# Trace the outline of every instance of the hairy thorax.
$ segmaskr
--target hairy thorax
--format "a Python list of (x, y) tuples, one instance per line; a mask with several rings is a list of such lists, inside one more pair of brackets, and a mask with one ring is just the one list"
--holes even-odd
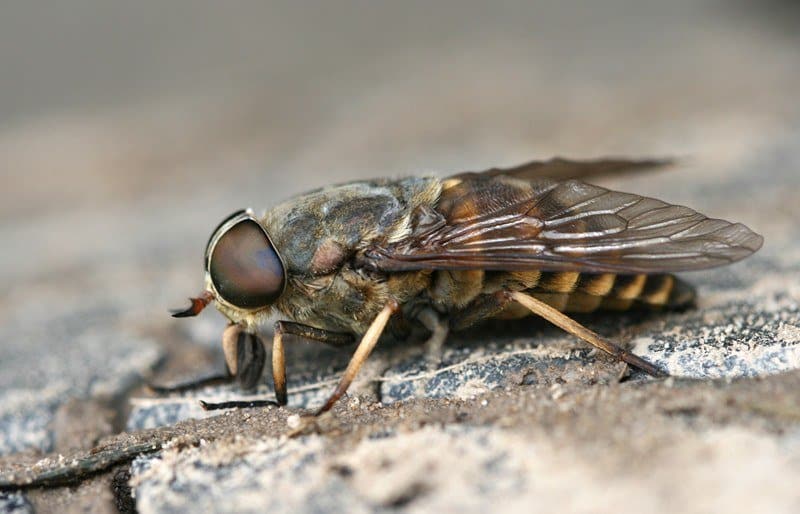
[(403, 303), (418, 297), (428, 286), (430, 272), (423, 271), (384, 274), (369, 271), (354, 264), (361, 252), (373, 245), (397, 240), (407, 235), (413, 221), (413, 214), (421, 209), (430, 209), (436, 204), (441, 188), (439, 179), (422, 177), (393, 181), (365, 181), (330, 187), (306, 194), (279, 205), (265, 214), (263, 221), (277, 246), (283, 249), (283, 257), (288, 277), (286, 289), (273, 307), (291, 319), (333, 331), (361, 334), (390, 298)]

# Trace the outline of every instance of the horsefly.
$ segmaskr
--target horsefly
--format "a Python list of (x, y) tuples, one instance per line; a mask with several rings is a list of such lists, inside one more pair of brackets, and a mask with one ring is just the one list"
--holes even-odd
[[(275, 323), (271, 362), (277, 405), (287, 404), (284, 340), (286, 333), (338, 347), (359, 343), (335, 390), (316, 414), (328, 411), (345, 392), (383, 334), (403, 338), (413, 330), (424, 331), (433, 347), (440, 346), (449, 331), (463, 330), (490, 318), (509, 319), (535, 314), (605, 352), (653, 376), (666, 376), (663, 370), (572, 320), (566, 313), (686, 306), (694, 300), (694, 289), (672, 274), (729, 264), (749, 256), (761, 247), (763, 238), (741, 224), (707, 217), (691, 209), (632, 194), (613, 191), (578, 180), (592, 176), (659, 165), (658, 161), (607, 160), (579, 161), (552, 159), (511, 168), (462, 173), (445, 178), (421, 177), (350, 182), (300, 195), (258, 216), (251, 210), (238, 211), (223, 221), (211, 235), (205, 251), (205, 289), (187, 309), (173, 313), (177, 317), (195, 316), (212, 301), (230, 323), (221, 338), (228, 371), (223, 380), (236, 380), (244, 390), (256, 387), (266, 362), (266, 351), (256, 329), (274, 315), (289, 318)], [(273, 401), (206, 404), (208, 408), (267, 405)]]

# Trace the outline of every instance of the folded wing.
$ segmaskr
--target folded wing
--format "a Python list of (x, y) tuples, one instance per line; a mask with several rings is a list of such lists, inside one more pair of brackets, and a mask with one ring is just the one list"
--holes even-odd
[(691, 209), (632, 194), (613, 191), (574, 180), (561, 181), (544, 178), (529, 178), (525, 180), (491, 170), (482, 174), (473, 173), (457, 175), (445, 180), (441, 197), (434, 209), (416, 213), (411, 233), (402, 240), (369, 248), (362, 257), (363, 263), (371, 268), (387, 271), (439, 269), (531, 270), (634, 273), (663, 273), (704, 269), (732, 263), (750, 255), (761, 247), (763, 239), (744, 225), (707, 217)]
[(547, 178), (559, 180), (596, 178), (634, 172), (664, 168), (672, 164), (672, 160), (651, 158), (645, 159), (613, 158), (607, 158), (584, 160), (574, 160), (558, 157), (547, 160), (541, 161), (532, 161), (509, 168), (494, 168), (479, 172), (464, 172), (452, 178), (466, 178), (477, 175), (494, 177), (502, 175), (525, 180), (534, 180), (540, 178)]

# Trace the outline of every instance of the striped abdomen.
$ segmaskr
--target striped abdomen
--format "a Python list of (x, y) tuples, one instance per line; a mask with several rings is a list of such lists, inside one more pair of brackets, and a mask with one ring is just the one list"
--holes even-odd
[(665, 274), (653, 275), (586, 274), (572, 273), (542, 273), (536, 285), (527, 289), (530, 293), (563, 312), (591, 312), (598, 309), (617, 310), (627, 310), (634, 307), (645, 307), (654, 308), (667, 307), (672, 308), (685, 306), (694, 300), (694, 291), (691, 286), (672, 275)]
[[(637, 307), (654, 308), (686, 306), (694, 300), (694, 289), (676, 277), (668, 274), (650, 275), (589, 274), (573, 272), (486, 272), (477, 270), (472, 271), (438, 271), (434, 273), (429, 293), (434, 303), (444, 310), (454, 312), (462, 309), (480, 296), (494, 293), (501, 290), (524, 291), (563, 312), (591, 312), (597, 310), (626, 310)], [(530, 311), (512, 303), (497, 317), (514, 318), (529, 315)]]

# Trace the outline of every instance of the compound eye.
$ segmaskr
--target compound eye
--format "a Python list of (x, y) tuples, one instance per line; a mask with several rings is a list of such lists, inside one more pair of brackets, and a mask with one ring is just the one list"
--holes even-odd
[(274, 302), (281, 294), (285, 281), (285, 273), (280, 259), (265, 232), (254, 220), (243, 220), (230, 228), (219, 238), (210, 256), (209, 263), (210, 277), (218, 293), (224, 300), (237, 307), (247, 309), (263, 308)]

